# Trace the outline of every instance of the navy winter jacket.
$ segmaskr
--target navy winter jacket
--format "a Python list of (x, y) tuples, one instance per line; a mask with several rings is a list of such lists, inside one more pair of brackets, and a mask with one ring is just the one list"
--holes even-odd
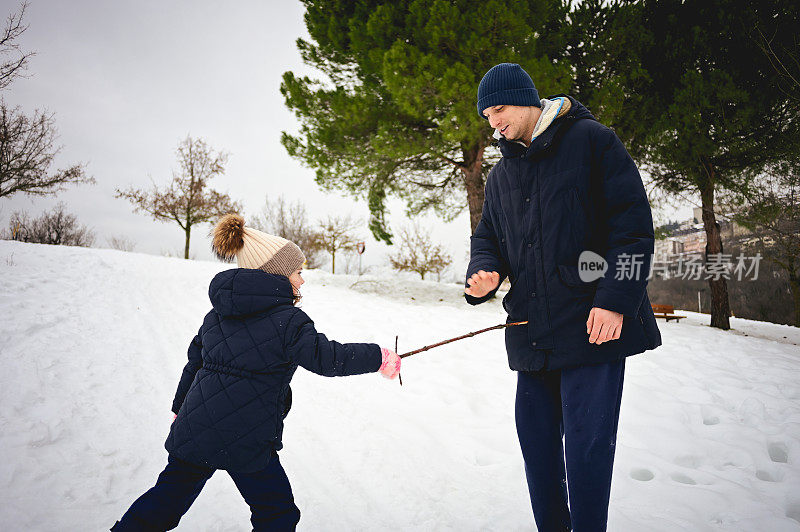
[(177, 415), (165, 444), (168, 452), (187, 461), (213, 468), (242, 472), (254, 472), (266, 467), (272, 452), (282, 448), (283, 421), (291, 405), (290, 382), (298, 365), (323, 376), (353, 375), (378, 371), (382, 360), (379, 345), (369, 343), (339, 344), (316, 332), (312, 321), (304, 312), (293, 305), (293, 291), (288, 278), (252, 269), (233, 269), (218, 273), (210, 283), (209, 294), (213, 306), (188, 349), (188, 359), (171, 408)]
[[(557, 119), (527, 147), (504, 139), (499, 140), (502, 157), (487, 177), (482, 218), (471, 239), (471, 257), (466, 278), (480, 270), (498, 272), (502, 279), (509, 277), (512, 288), (502, 301), (510, 322), (529, 320), (529, 325), (506, 328), (506, 346), (511, 369), (522, 371), (556, 369), (608, 362), (661, 346), (661, 338), (645, 288), (655, 245), (651, 209), (637, 167), (614, 132), (596, 121), (587, 109), (571, 97), (568, 113)], [(620, 339), (590, 345), (585, 324), (592, 306), (624, 314)], [(578, 257), (583, 250), (591, 250), (605, 258), (609, 266), (603, 278), (586, 284), (579, 278)], [(639, 279), (616, 279), (618, 261), (626, 261), (626, 255), (638, 255), (642, 261)], [(470, 304), (479, 304), (494, 296), (494, 291), (481, 299), (464, 294)]]

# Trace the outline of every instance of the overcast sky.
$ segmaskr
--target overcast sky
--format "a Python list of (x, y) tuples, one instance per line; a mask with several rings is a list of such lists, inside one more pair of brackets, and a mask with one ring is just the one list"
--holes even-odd
[[(306, 36), (301, 3), (287, 0), (220, 3), (196, 0), (119, 2), (79, 0), (31, 0), (24, 21), (30, 26), (19, 41), (24, 51), (34, 51), (27, 78), (18, 80), (2, 93), (7, 104), (20, 106), (29, 114), (36, 108), (54, 112), (63, 148), (56, 161), (56, 168), (83, 161), (98, 184), (73, 186), (56, 198), (33, 198), (19, 194), (0, 200), (0, 223), (4, 228), (12, 212), (21, 210), (36, 215), (62, 199), (81, 222), (96, 230), (98, 247), (107, 247), (107, 239), (115, 234), (135, 242), (137, 252), (182, 255), (184, 234), (176, 224), (156, 222), (144, 214), (134, 214), (131, 203), (113, 198), (115, 188), (148, 187), (152, 181), (166, 185), (177, 165), (175, 148), (186, 135), (204, 138), (212, 147), (230, 153), (225, 175), (210, 182), (213, 187), (244, 203), (246, 217), (258, 213), (266, 195), (304, 201), (312, 220), (331, 214), (350, 213), (368, 220), (366, 201), (318, 191), (312, 171), (288, 156), (280, 141), (281, 130), (296, 134), (298, 122), (285, 106), (279, 90), (282, 73), (288, 71), (320, 77), (302, 63), (294, 41)], [(453, 269), (460, 278), (468, 257), (469, 223), (466, 212), (448, 225), (429, 215), (423, 220), (454, 256)], [(198, 259), (211, 259), (207, 224), (192, 233), (191, 253)], [(362, 235), (367, 238), (366, 264), (385, 264), (386, 247), (370, 239), (365, 223)], [(390, 220), (394, 228), (405, 222), (404, 204), (392, 200)], [(20, 4), (4, 2), (3, 18)]]

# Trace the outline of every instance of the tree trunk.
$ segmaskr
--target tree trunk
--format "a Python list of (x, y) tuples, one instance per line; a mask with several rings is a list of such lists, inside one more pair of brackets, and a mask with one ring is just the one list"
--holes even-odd
[(335, 274), (335, 250), (333, 250), (331, 251), (332, 259), (332, 274)]
[(789, 281), (791, 293), (793, 298), (794, 310), (795, 326), (800, 327), (800, 276), (793, 272), (789, 272)]
[(479, 143), (470, 148), (463, 150), (464, 165), (461, 169), (467, 194), (467, 198), (470, 217), (471, 234), (474, 234), (476, 228), (481, 218), (482, 210), (484, 199), (484, 188), (485, 184), (482, 170), (483, 156), (485, 147), (483, 143)]
[(185, 259), (189, 259), (190, 236), (191, 230), (191, 226), (187, 224), (185, 231), (185, 248), (184, 257)]
[[(709, 164), (706, 168), (709, 176), (701, 190), (702, 217), (707, 240), (706, 247), (706, 262), (710, 254), (722, 253), (723, 249), (719, 225), (716, 221), (714, 210), (714, 168)], [(729, 299), (726, 280), (724, 276), (716, 280), (709, 278), (708, 282), (711, 295), (711, 326), (726, 330), (730, 328), (729, 316), (730, 312)]]

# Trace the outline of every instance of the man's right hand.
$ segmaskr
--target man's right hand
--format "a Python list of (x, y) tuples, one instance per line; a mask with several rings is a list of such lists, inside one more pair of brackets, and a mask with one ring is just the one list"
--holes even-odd
[(499, 286), (500, 275), (496, 272), (490, 272), (488, 273), (480, 269), (478, 272), (474, 274), (467, 280), (469, 287), (465, 287), (465, 293), (471, 296), (479, 298), (484, 296)]

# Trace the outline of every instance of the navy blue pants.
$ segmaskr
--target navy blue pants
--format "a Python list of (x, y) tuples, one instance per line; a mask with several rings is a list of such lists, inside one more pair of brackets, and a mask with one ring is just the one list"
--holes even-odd
[(606, 530), (616, 437), (623, 384), (625, 360), (619, 362), (554, 371), (519, 372), (515, 409), (517, 430), (522, 451), (534, 518), (539, 532), (563, 531), (590, 532)]
[[(122, 518), (110, 529), (115, 532), (139, 532), (164, 531), (174, 529), (200, 493), (205, 483), (216, 470), (184, 461), (170, 455), (167, 466), (159, 476), (156, 485), (136, 500)], [(265, 469), (254, 473), (228, 472), (251, 510), (251, 521), (255, 531), (269, 530), (274, 531), (294, 530), (300, 518), (300, 512), (294, 502), (290, 484), (275, 452)]]

